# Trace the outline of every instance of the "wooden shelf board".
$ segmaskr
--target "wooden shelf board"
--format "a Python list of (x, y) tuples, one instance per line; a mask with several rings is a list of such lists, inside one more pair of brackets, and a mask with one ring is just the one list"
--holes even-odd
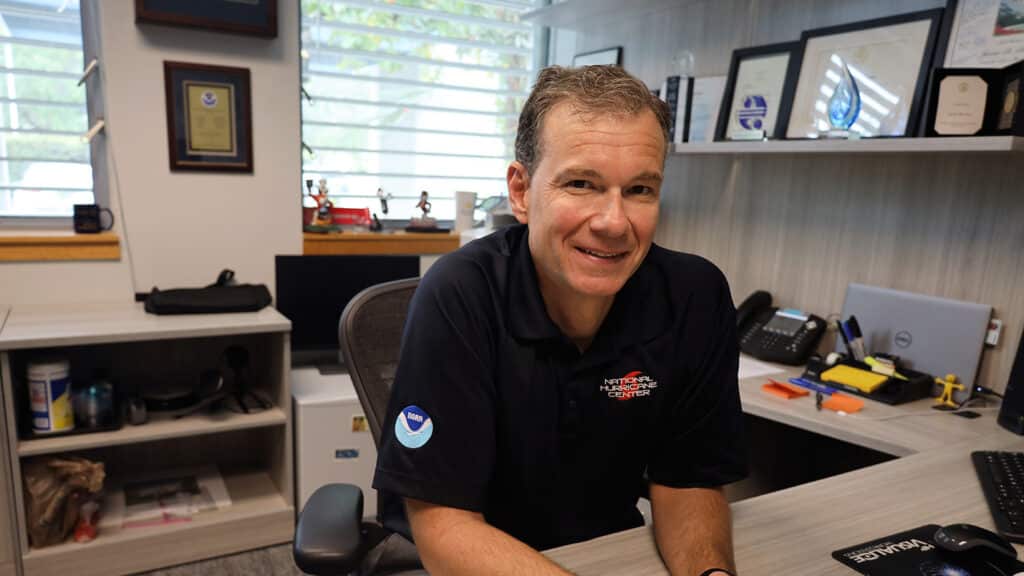
[(89, 433), (69, 436), (23, 440), (18, 443), (17, 454), (21, 457), (25, 457), (89, 449), (108, 446), (121, 445), (255, 428), (286, 425), (287, 415), (282, 409), (275, 407), (268, 410), (251, 414), (241, 414), (225, 411), (214, 414), (202, 414), (185, 417), (175, 420), (152, 421), (139, 426), (125, 425), (121, 430)]
[(45, 306), (20, 306), (12, 308), (0, 337), (0, 350), (82, 345), (150, 340), (161, 340), (242, 334), (290, 331), (291, 322), (270, 306), (257, 312), (226, 314), (204, 314), (159, 316), (146, 313), (141, 303), (124, 302), (85, 304), (49, 304)]
[(786, 140), (764, 141), (741, 141), (674, 144), (674, 153), (678, 155), (743, 154), (829, 154), (900, 153), (951, 153), (1024, 152), (1024, 138), (1011, 136), (989, 136), (984, 137), (914, 138), (889, 138), (850, 140)]
[(55, 546), (30, 550), (22, 556), (24, 576), (37, 576), (60, 574), (74, 574), (78, 576), (109, 576), (117, 574), (129, 574), (290, 541), (294, 530), (294, 512), (266, 472), (252, 472), (244, 474), (225, 475), (224, 479), (233, 503), (228, 509), (198, 514), (191, 521), (164, 526), (123, 530), (101, 534), (93, 542), (83, 545), (71, 541)]
[(120, 260), (120, 241), (116, 234), (108, 232), (93, 234), (78, 234), (62, 231), (50, 231), (30, 232), (21, 231), (0, 234), (0, 261), (56, 261), (79, 260)]
[(568, 0), (526, 12), (521, 16), (521, 20), (548, 27), (573, 29), (583, 22), (590, 20), (595, 21), (605, 21), (622, 16), (627, 13), (633, 15), (646, 11), (671, 6), (683, 6), (694, 3), (700, 0), (633, 0), (626, 2), (619, 0)]
[(431, 254), (441, 254), (453, 251), (459, 247), (459, 235), (451, 233), (412, 233), (400, 231), (386, 233), (348, 232), (325, 234), (303, 233), (303, 255), (373, 254), (401, 254), (408, 255)]

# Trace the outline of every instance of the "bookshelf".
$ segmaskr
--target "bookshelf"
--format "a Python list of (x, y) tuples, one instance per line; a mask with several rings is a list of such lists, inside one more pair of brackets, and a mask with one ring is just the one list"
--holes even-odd
[[(13, 553), (25, 576), (72, 573), (80, 576), (130, 574), (289, 541), (293, 538), (295, 512), (292, 466), (292, 437), (289, 381), (289, 321), (270, 307), (255, 313), (176, 316), (147, 315), (138, 303), (13, 308), (0, 332), (0, 380), (3, 402), (5, 451), (9, 453), (12, 511), (14, 530)], [(40, 354), (57, 352), (71, 360), (73, 382), (79, 380), (75, 365), (103, 365), (117, 387), (132, 381), (142, 388), (169, 374), (179, 378), (216, 365), (227, 346), (240, 346), (249, 350), (251, 384), (274, 404), (270, 409), (248, 413), (225, 411), (197, 414), (177, 419), (154, 417), (140, 426), (125, 424), (117, 430), (48, 437), (33, 436), (27, 429), (25, 365)], [(197, 513), (189, 521), (150, 527), (105, 529), (89, 544), (66, 543), (40, 548), (31, 548), (27, 537), (21, 467), (30, 460), (64, 455), (78, 455), (106, 464), (107, 486), (164, 470), (177, 470), (216, 464), (232, 502), (228, 508)]]

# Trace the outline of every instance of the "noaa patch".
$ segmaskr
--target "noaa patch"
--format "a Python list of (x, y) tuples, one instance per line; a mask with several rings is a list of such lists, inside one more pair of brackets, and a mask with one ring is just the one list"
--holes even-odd
[(433, 424), (427, 413), (417, 406), (411, 405), (403, 409), (396, 420), (395, 427), (395, 435), (400, 444), (408, 448), (415, 449), (421, 447), (427, 443), (432, 436)]
[(216, 106), (217, 102), (217, 97), (215, 93), (211, 91), (204, 91), (201, 96), (201, 102), (205, 107), (210, 108)]

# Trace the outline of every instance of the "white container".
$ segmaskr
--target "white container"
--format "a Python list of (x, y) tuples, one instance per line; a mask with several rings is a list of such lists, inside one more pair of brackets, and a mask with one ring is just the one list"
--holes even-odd
[(467, 191), (455, 191), (455, 206), (456, 210), (455, 219), (455, 232), (460, 233), (465, 230), (472, 228), (474, 222), (473, 217), (476, 200), (476, 193)]
[(66, 432), (74, 429), (74, 418), (72, 406), (71, 385), (69, 370), (69, 362), (65, 359), (58, 359), (30, 362), (27, 371), (33, 432), (40, 434)]

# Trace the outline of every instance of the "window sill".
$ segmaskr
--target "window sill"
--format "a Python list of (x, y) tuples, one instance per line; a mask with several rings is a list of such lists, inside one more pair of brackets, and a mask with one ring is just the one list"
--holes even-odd
[(402, 231), (376, 233), (372, 232), (352, 232), (347, 231), (340, 233), (318, 234), (317, 233), (303, 233), (303, 255), (382, 254), (414, 255), (425, 254), (442, 254), (456, 250), (459, 246), (459, 235), (451, 233), (410, 233)]
[(120, 244), (118, 235), (109, 232), (96, 234), (78, 234), (68, 231), (40, 231), (36, 232), (22, 231), (0, 233), (0, 262), (59, 261), (115, 261), (120, 259)]

